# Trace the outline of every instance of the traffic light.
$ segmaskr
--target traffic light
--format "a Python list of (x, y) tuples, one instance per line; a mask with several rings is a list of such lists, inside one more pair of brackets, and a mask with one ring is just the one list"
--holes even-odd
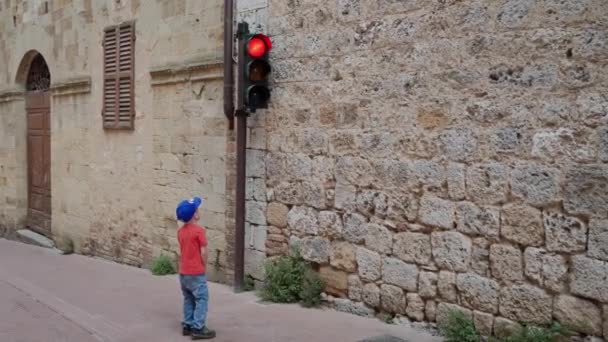
[(247, 110), (253, 114), (258, 108), (268, 108), (268, 102), (270, 98), (269, 77), (272, 70), (269, 61), (269, 53), (272, 48), (272, 42), (268, 36), (260, 33), (256, 34), (250, 34), (245, 26), (244, 28), (239, 27), (240, 39), (239, 50), (239, 104), (242, 110)]

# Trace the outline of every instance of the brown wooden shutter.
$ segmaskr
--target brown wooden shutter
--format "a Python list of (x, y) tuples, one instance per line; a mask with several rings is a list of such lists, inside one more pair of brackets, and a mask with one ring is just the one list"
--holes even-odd
[(115, 26), (106, 28), (104, 34), (104, 84), (103, 107), (103, 127), (107, 129), (134, 129), (134, 53), (135, 31), (134, 23), (130, 22)]

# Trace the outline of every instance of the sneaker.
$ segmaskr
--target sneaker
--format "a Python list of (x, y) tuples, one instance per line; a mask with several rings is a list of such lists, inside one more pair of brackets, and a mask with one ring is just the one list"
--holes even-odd
[(191, 330), (191, 334), (192, 340), (208, 339), (212, 339), (216, 336), (216, 332), (212, 330), (210, 330), (206, 327), (201, 328), (203, 329), (197, 330), (193, 329)]
[(182, 335), (185, 336), (190, 336), (192, 332), (192, 331), (191, 327), (187, 325), (183, 325), (182, 330)]

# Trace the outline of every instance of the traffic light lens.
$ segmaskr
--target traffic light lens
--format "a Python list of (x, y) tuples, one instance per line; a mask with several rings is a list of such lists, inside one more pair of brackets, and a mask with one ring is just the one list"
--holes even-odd
[(266, 61), (262, 60), (255, 60), (249, 65), (248, 75), (249, 81), (261, 81), (265, 79), (271, 70), (270, 66)]
[(260, 108), (265, 107), (270, 97), (269, 89), (263, 86), (257, 85), (259, 86), (254, 86), (249, 89), (248, 94), (248, 104), (254, 108)]
[(266, 44), (263, 39), (257, 37), (253, 37), (248, 43), (247, 47), (249, 55), (255, 58), (259, 58), (265, 54), (267, 49)]

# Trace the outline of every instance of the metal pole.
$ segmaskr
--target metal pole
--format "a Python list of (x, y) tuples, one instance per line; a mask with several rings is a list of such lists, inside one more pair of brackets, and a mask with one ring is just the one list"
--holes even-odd
[[(244, 286), (244, 261), (245, 239), (245, 217), (246, 213), (245, 202), (246, 180), (246, 147), (247, 113), (244, 107), (243, 92), (237, 91), (237, 109), (235, 114), (237, 123), (236, 140), (236, 160), (237, 174), (236, 187), (235, 252), (234, 287), (236, 292), (242, 291)], [(238, 78), (239, 86), (243, 84), (245, 76), (242, 69), (245, 59), (244, 35), (248, 33), (248, 26), (245, 22), (238, 25), (238, 61), (239, 69)]]
[(224, 5), (224, 55), (223, 60), (224, 90), (223, 95), (224, 109), (224, 113), (229, 122), (230, 129), (233, 129), (234, 125), (234, 101), (233, 97), (234, 93), (233, 57), (233, 20), (234, 12), (233, 10), (234, 0), (225, 0)]
[(244, 265), (245, 233), (245, 199), (246, 177), (246, 139), (247, 115), (236, 115), (237, 124), (236, 151), (237, 176), (236, 189), (236, 207), (235, 257), (235, 264), (234, 283), (235, 291), (239, 292), (243, 290), (244, 280)]

